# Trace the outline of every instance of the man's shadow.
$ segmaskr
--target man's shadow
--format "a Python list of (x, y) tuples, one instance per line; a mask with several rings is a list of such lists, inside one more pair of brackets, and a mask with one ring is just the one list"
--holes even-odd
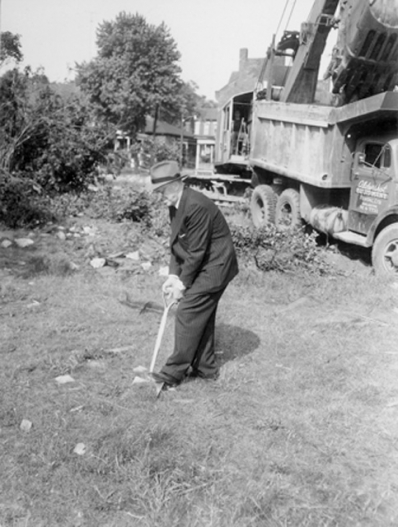
[(260, 338), (253, 332), (243, 328), (236, 326), (221, 323), (216, 326), (216, 338), (215, 349), (222, 353), (217, 354), (218, 360), (220, 365), (249, 354), (256, 350), (259, 346), (260, 342)]

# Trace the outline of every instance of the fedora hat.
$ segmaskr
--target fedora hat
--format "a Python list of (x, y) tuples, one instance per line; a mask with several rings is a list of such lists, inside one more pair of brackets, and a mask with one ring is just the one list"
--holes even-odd
[(176, 161), (170, 160), (166, 160), (158, 163), (152, 166), (150, 170), (152, 186), (152, 190), (156, 190), (168, 184), (182, 179), (182, 175), (180, 170), (179, 165)]

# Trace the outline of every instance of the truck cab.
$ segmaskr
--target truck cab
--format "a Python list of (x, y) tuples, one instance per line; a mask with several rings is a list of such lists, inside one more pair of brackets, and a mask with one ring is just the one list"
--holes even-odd
[(352, 174), (352, 187), (350, 197), (348, 220), (348, 229), (359, 234), (368, 235), (374, 223), (378, 221), (378, 217), (383, 217), (392, 209), (397, 206), (398, 200), (398, 139), (394, 138), (371, 137), (363, 140), (358, 144), (354, 159)]

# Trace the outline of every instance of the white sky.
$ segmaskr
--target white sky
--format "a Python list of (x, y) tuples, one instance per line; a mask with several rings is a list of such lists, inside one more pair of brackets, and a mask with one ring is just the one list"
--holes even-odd
[[(76, 62), (88, 61), (96, 55), (95, 32), (101, 22), (114, 20), (121, 11), (144, 16), (148, 23), (156, 25), (165, 22), (181, 54), (182, 78), (186, 81), (194, 81), (198, 86), (198, 93), (215, 100), (215, 92), (227, 83), (231, 73), (238, 69), (240, 48), (248, 48), (250, 58), (263, 57), (281, 18), (286, 0), (82, 0), (0, 0), (1, 12), (0, 31), (10, 31), (21, 36), (22, 51), (25, 59), (24, 64), (34, 68), (43, 67), (51, 82), (74, 78), (73, 69)], [(300, 23), (306, 19), (315, 0), (288, 0), (288, 6), (296, 5), (288, 29), (300, 29)], [(278, 36), (286, 26), (286, 15)]]

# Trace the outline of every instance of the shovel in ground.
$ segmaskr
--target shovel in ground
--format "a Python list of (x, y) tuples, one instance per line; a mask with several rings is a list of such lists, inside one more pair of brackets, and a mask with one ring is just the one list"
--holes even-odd
[[(170, 309), (176, 302), (173, 298), (168, 304), (166, 295), (163, 292), (163, 297), (164, 309), (159, 329), (151, 362), (149, 371), (150, 375), (154, 370), (155, 365), (158, 354), (163, 336), (166, 324), (167, 318), (168, 313)], [(159, 383), (156, 387), (156, 396), (159, 397), (161, 391), (162, 391), (164, 383)]]
[[(173, 299), (168, 303), (166, 295), (163, 292), (163, 303), (164, 307), (161, 321), (157, 336), (157, 337), (150, 365), (149, 371), (150, 375), (154, 370), (155, 365), (158, 354), (163, 336), (167, 320), (168, 313), (170, 309), (177, 301)], [(163, 383), (159, 383), (156, 387), (156, 394), (158, 398), (163, 388)], [(145, 380), (138, 376), (135, 376), (134, 383), (146, 382)]]

